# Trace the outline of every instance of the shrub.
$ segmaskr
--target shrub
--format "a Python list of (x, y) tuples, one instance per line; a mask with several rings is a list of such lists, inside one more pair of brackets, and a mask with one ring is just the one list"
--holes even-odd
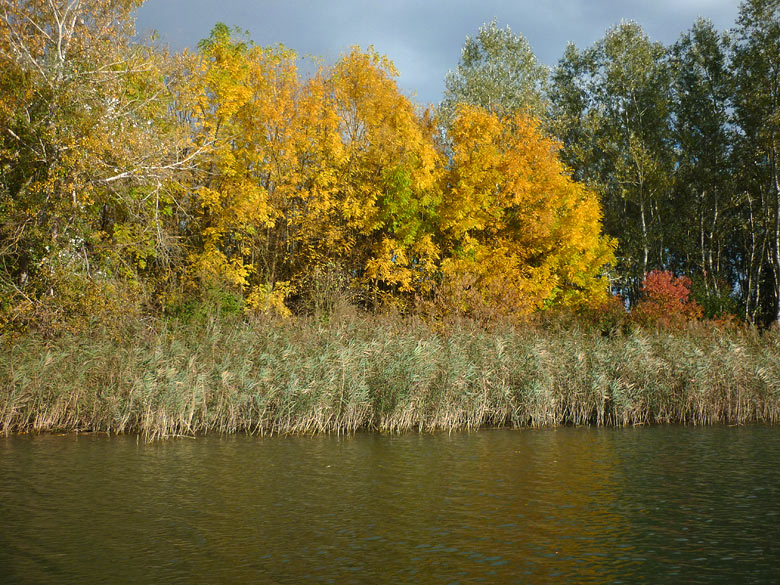
[(632, 312), (632, 319), (639, 324), (648, 325), (656, 325), (668, 327), (678, 327), (692, 320), (701, 318), (703, 314), (702, 307), (691, 297), (691, 279), (686, 276), (676, 277), (669, 271), (651, 271), (645, 275), (644, 281), (642, 286), (640, 300)]
[(579, 316), (587, 325), (598, 330), (605, 336), (619, 333), (625, 330), (627, 325), (627, 315), (624, 299), (619, 295), (610, 295), (605, 299), (592, 302), (587, 304), (580, 309)]

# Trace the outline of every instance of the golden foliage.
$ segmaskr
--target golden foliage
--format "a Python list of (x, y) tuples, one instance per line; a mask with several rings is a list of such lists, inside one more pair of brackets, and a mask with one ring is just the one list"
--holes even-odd
[(613, 260), (614, 242), (601, 236), (601, 210), (596, 196), (571, 179), (557, 157), (558, 145), (542, 135), (535, 120), (518, 115), (502, 118), (472, 106), (460, 106), (450, 132), (451, 158), (442, 151), (433, 120), (427, 113), (420, 115), (396, 87), (396, 68), (383, 56), (354, 47), (331, 68), (322, 68), (306, 82), (298, 78), (295, 53), (281, 47), (262, 49), (242, 40), (220, 25), (201, 46), (202, 60), (198, 105), (201, 142), (211, 144), (208, 182), (199, 189), (201, 248), (192, 258), (192, 274), (211, 275), (249, 293), (254, 306), (264, 306), (279, 282), (286, 293), (272, 297), (277, 305), (301, 289), (309, 274), (335, 264), (353, 275), (353, 285), (365, 289), (376, 302), (431, 295), (440, 283), (454, 308), (468, 312), (479, 304), (519, 316), (555, 304), (573, 305), (605, 294), (604, 267)]
[(208, 171), (210, 180), (197, 191), (200, 203), (199, 224), (203, 245), (191, 259), (191, 274), (225, 281), (236, 287), (257, 291), (280, 282), (298, 283), (325, 264), (340, 264), (355, 272), (365, 286), (382, 284), (406, 292), (415, 288), (415, 272), (424, 262), (429, 272), (437, 255), (430, 236), (415, 224), (436, 201), (441, 155), (436, 151), (431, 134), (421, 125), (411, 103), (397, 90), (395, 69), (384, 56), (354, 48), (329, 69), (322, 69), (308, 81), (299, 80), (294, 53), (281, 47), (265, 49), (245, 43), (224, 27), (217, 27), (211, 37), (201, 45), (202, 58), (196, 114), (203, 144), (210, 144)]
[[(398, 89), (394, 64), (371, 49), (352, 48), (335, 63), (305, 78), (299, 74), (297, 54), (282, 46), (259, 48), (239, 32), (218, 24), (195, 55), (186, 52), (173, 58), (143, 47), (131, 47), (124, 24), (101, 33), (94, 19), (83, 60), (62, 61), (67, 78), (51, 96), (43, 88), (61, 73), (34, 60), (47, 52), (30, 32), (30, 64), (8, 59), (8, 39), (0, 39), (0, 56), (8, 67), (1, 74), (0, 118), (12, 131), (0, 138), (0, 257), (15, 273), (0, 284), (23, 295), (28, 270), (42, 275), (36, 294), (58, 295), (64, 304), (68, 291), (54, 271), (70, 271), (89, 283), (97, 274), (133, 283), (148, 282), (156, 303), (165, 305), (182, 281), (193, 291), (223, 290), (231, 305), (252, 314), (290, 316), (292, 303), (299, 303), (314, 281), (349, 289), (366, 302), (410, 307), (420, 299), (445, 298), (447, 310), (459, 312), (496, 311), (518, 316), (553, 305), (573, 305), (605, 295), (604, 269), (613, 259), (614, 242), (601, 236), (601, 210), (595, 195), (572, 180), (557, 158), (557, 144), (542, 135), (535, 120), (518, 115), (501, 118), (472, 106), (461, 106), (445, 139), (430, 112), (420, 112)], [(108, 27), (128, 16), (131, 3), (93, 2)], [(33, 146), (20, 148), (17, 142), (45, 147), (48, 158), (41, 163)], [(35, 117), (34, 107), (49, 113)]]
[(448, 291), (455, 303), (471, 288), (478, 290), (480, 302), (520, 315), (552, 305), (574, 305), (606, 294), (605, 266), (614, 261), (615, 242), (601, 235), (601, 209), (596, 195), (572, 180), (557, 156), (558, 144), (542, 135), (537, 122), (520, 114), (502, 118), (473, 106), (461, 105), (456, 113), (451, 132), (453, 154), (448, 188), (445, 192), (441, 213), (441, 230), (449, 254), (441, 265)]

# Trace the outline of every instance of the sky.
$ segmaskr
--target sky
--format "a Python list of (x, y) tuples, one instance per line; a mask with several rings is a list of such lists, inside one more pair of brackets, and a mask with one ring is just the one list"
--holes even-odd
[(607, 29), (623, 20), (636, 20), (652, 40), (671, 44), (700, 17), (709, 18), (718, 30), (733, 28), (738, 12), (739, 0), (303, 0), (148, 0), (138, 11), (136, 27), (140, 35), (155, 30), (163, 43), (174, 49), (195, 48), (199, 40), (206, 37), (217, 22), (247, 30), (254, 43), (264, 46), (281, 43), (302, 55), (314, 55), (332, 63), (352, 45), (372, 46), (392, 60), (401, 74), (398, 81), (402, 92), (424, 106), (441, 101), (446, 73), (456, 68), (466, 36), (476, 34), (481, 24), (496, 18), (500, 26), (507, 26), (527, 38), (540, 62), (555, 66), (569, 41), (584, 49), (603, 37)]

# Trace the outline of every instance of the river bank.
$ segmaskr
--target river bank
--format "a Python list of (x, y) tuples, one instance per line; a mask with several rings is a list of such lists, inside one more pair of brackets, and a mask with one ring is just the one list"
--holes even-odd
[(678, 331), (638, 330), (606, 336), (579, 327), (504, 326), (486, 327), (466, 322), (439, 331), (418, 320), (349, 314), (329, 320), (302, 319), (266, 323), (213, 319), (196, 324), (141, 328), (122, 336), (101, 329), (47, 340), (31, 335), (3, 341), (0, 351), (0, 432), (91, 431), (141, 434), (147, 438), (210, 433), (288, 433), (353, 432), (364, 429), (386, 432), (449, 430), (484, 426), (623, 425), (658, 423), (713, 424), (775, 423), (780, 421), (780, 334), (750, 330), (725, 330), (701, 325)]

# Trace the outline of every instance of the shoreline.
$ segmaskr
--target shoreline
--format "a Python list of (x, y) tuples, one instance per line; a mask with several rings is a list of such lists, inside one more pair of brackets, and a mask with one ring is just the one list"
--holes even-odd
[(701, 429), (723, 428), (728, 429), (760, 427), (770, 428), (780, 425), (780, 421), (754, 421), (738, 423), (715, 422), (705, 423), (667, 421), (669, 422), (640, 422), (627, 425), (609, 424), (602, 425), (561, 423), (556, 425), (539, 426), (527, 425), (514, 426), (508, 425), (485, 425), (475, 428), (462, 427), (447, 429), (404, 430), (391, 432), (370, 428), (359, 428), (350, 432), (328, 431), (309, 433), (300, 432), (256, 433), (241, 430), (223, 434), (204, 432), (189, 434), (147, 436), (138, 431), (112, 432), (101, 430), (60, 430), (56, 429), (13, 431), (0, 434), (0, 439), (61, 437), (66, 438), (102, 438), (111, 439), (121, 437), (147, 442), (162, 440), (185, 439), (191, 440), (243, 438), (248, 439), (307, 438), (353, 438), (361, 436), (390, 437), (400, 437), (412, 435), (433, 435), (472, 434), (499, 431), (523, 432), (530, 431), (590, 430), (594, 431), (650, 429), (676, 427), (680, 428)]

